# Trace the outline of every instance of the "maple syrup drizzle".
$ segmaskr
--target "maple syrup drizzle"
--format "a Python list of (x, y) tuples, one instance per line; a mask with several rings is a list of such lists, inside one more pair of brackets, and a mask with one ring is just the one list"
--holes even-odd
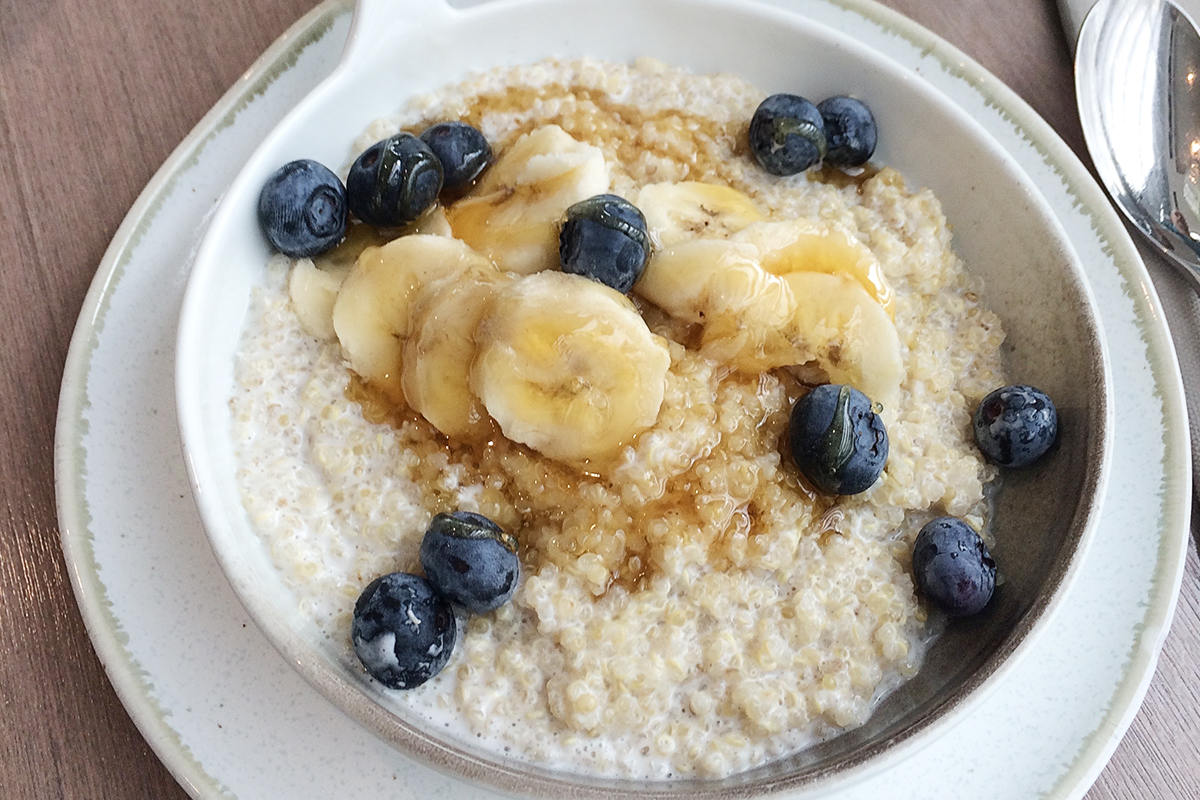
[[(538, 87), (514, 87), (476, 97), (458, 119), (479, 128), (491, 113), (522, 117), (539, 104), (558, 103), (563, 111), (551, 121), (533, 114), (507, 134), (504, 141), (492, 143), (496, 156), (520, 136), (552, 121), (577, 140), (601, 148), (613, 164), (634, 163), (646, 149), (681, 166), (684, 179), (723, 183), (744, 192), (749, 188), (739, 176), (743, 167), (730, 161), (750, 159), (747, 135), (749, 120), (723, 123), (680, 109), (648, 111), (613, 100), (602, 92), (577, 85), (550, 84)], [(653, 547), (673, 544), (655, 541), (647, 533), (651, 522), (669, 517), (679, 522), (671, 531), (686, 530), (709, 550), (711, 562), (718, 568), (725, 567), (756, 533), (756, 510), (752, 502), (735, 509), (722, 529), (713, 531), (697, 505), (695, 479), (690, 469), (670, 481), (662, 497), (630, 512), (632, 524), (625, 532), (621, 555), (616, 564), (609, 563), (612, 585), (633, 593), (645, 588), (654, 575)], [(400, 429), (414, 424), (454, 462), (471, 466), (481, 484), (487, 481), (489, 466), (504, 458), (504, 447), (530, 453), (524, 446), (504, 440), (497, 429), (481, 441), (450, 441), (412, 409), (399, 406), (353, 374), (345, 392), (348, 399), (360, 405), (367, 420)], [(548, 561), (564, 566), (589, 550), (579, 538), (558, 534), (564, 510), (536, 510), (534, 498), (522, 497), (510, 486), (507, 498), (518, 517), (496, 521), (521, 539), (523, 561), (533, 569)], [(364, 248), (384, 243), (402, 231), (378, 232), (355, 225), (341, 246), (324, 258), (331, 263), (351, 263)], [(823, 520), (822, 534), (828, 536), (837, 529), (827, 523), (836, 512), (833, 501), (818, 494), (798, 479), (788, 477), (789, 489), (803, 496), (813, 509), (813, 518)], [(852, 174), (826, 165), (810, 173), (810, 178), (842, 188), (853, 186), (858, 189), (879, 170), (869, 165)], [(435, 512), (454, 510), (454, 497), (433, 487), (421, 487), (426, 506)], [(553, 462), (545, 466), (561, 481), (571, 479), (571, 468)], [(443, 118), (429, 118), (404, 129), (415, 135)], [(573, 471), (579, 485), (604, 478)], [(794, 383), (788, 386), (789, 404), (803, 389)], [(469, 187), (454, 198), (471, 197)], [(669, 319), (654, 327), (670, 328)]]

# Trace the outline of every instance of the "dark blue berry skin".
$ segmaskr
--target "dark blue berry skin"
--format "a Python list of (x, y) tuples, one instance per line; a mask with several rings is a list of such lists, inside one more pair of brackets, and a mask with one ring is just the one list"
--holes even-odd
[(449, 601), (474, 614), (488, 613), (506, 603), (514, 593), (519, 579), (520, 569), (516, 539), (502, 530), (496, 523), (481, 514), (457, 511), (435, 516), (425, 534), (419, 552), (420, 560), (430, 583)]
[(421, 133), (420, 138), (438, 158), (443, 168), (443, 192), (457, 192), (471, 185), (491, 163), (493, 155), (489, 144), (481, 132), (468, 124), (460, 122), (445, 122), (435, 124)]
[(817, 107), (803, 97), (789, 94), (775, 94), (764, 100), (753, 114), (749, 130), (749, 142), (752, 153), (760, 166), (769, 173), (782, 176), (798, 174), (819, 163), (825, 158), (827, 145), (823, 119)]
[(356, 653), (369, 674), (385, 686), (394, 689), (410, 689), (422, 684), (441, 671), (450, 658), (456, 639), (456, 622), (452, 608), (424, 578), (406, 573), (392, 573), (376, 579), (364, 589), (355, 605), (352, 627), (352, 642)]
[(912, 559), (914, 577), (918, 590), (933, 604), (951, 616), (967, 616), (979, 613), (989, 602), (995, 590), (996, 566), (981, 536), (962, 520), (952, 517), (941, 517), (930, 522), (921, 529), (914, 544)]
[(604, 193), (570, 206), (560, 232), (559, 247), (562, 271), (580, 275), (607, 285), (622, 293), (628, 293), (643, 273), (651, 251), (651, 245), (644, 216), (637, 208), (619, 196)]
[(350, 211), (363, 222), (378, 227), (398, 227), (417, 220), (435, 203), (443, 184), (443, 168), (440, 160), (426, 144), (415, 136), (402, 132), (371, 146), (356, 159), (347, 177), (347, 194)]
[(871, 487), (879, 477), (886, 463), (889, 449), (887, 432), (882, 418), (878, 416), (866, 395), (850, 386), (830, 384), (816, 387), (794, 405), (789, 422), (789, 444), (794, 463), (813, 485), (825, 493), (841, 495), (857, 494)]
[(343, 239), (347, 228), (347, 195), (342, 183), (332, 171), (315, 161), (305, 159), (290, 162), (279, 169), (266, 181), (260, 193), (257, 209), (259, 222), (268, 240), (280, 252), (292, 258), (312, 257), (333, 248)]
[(825, 162), (838, 167), (850, 167), (864, 165), (873, 155), (877, 142), (877, 127), (875, 119), (869, 108), (859, 100), (845, 96), (829, 97), (817, 105), (823, 120), (827, 144)]
[(986, 458), (994, 464), (1004, 467), (1025, 467), (1040, 459), (1054, 443), (1058, 429), (1057, 413), (1054, 404), (1046, 394), (1031, 386), (1016, 385), (999, 388), (983, 399), (974, 416), (973, 426), (977, 445)]

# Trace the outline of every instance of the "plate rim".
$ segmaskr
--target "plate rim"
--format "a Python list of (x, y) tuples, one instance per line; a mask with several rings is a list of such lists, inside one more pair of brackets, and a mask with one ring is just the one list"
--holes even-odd
[[(1158, 396), (1163, 405), (1164, 421), (1175, 421), (1175, 427), (1163, 426), (1165, 492), (1173, 487), (1180, 497), (1173, 506), (1163, 497), (1164, 518), (1160, 522), (1158, 568), (1152, 581), (1152, 595), (1130, 648), (1131, 654), (1100, 726), (1085, 738), (1078, 752), (1047, 797), (1081, 797), (1101, 773), (1141, 707), (1174, 616), (1185, 570), (1192, 506), (1191, 436), (1180, 367), (1161, 302), (1141, 256), (1119, 214), (1079, 157), (1025, 100), (966, 53), (905, 16), (871, 0), (825, 0), (841, 7), (858, 11), (865, 17), (883, 19), (912, 43), (924, 45), (950, 75), (960, 79), (993, 104), (1035, 150), (1092, 221), (1093, 230), (1106, 245), (1130, 295), (1137, 286), (1144, 304), (1133, 304), (1143, 335), (1154, 335), (1153, 347), (1146, 343)], [(1167, 533), (1179, 531), (1175, 549), (1168, 550)], [(1164, 363), (1153, 363), (1154, 355), (1164, 358)], [(1169, 436), (1168, 430), (1176, 430), (1183, 435)], [(1167, 517), (1174, 510), (1174, 526)]]
[[(59, 403), (54, 452), (60, 538), (70, 577), (88, 634), (115, 690), (154, 752), (191, 796), (234, 796), (200, 765), (154, 698), (146, 673), (126, 646), (127, 636), (111, 608), (92, 548), (91, 517), (85, 495), (86, 478), (87, 388), (92, 356), (102, 332), (109, 302), (140, 240), (182, 175), (196, 164), (206, 145), (267, 87), (291, 67), (302, 51), (325, 35), (336, 20), (353, 9), (351, 0), (326, 0), (291, 25), (244, 73), (172, 152), (136, 200), (108, 246), (84, 300), (66, 360)], [(899, 13), (870, 0), (818, 0), (857, 15), (934, 57), (942, 71), (960, 80), (998, 108), (1004, 118), (1041, 154), (1044, 162), (1090, 216), (1093, 230), (1111, 253), (1128, 295), (1139, 286), (1135, 314), (1146, 342), (1156, 396), (1163, 404), (1164, 428), (1164, 482), (1158, 560), (1148, 601), (1120, 681), (1099, 727), (1087, 738), (1051, 793), (1067, 797), (1077, 787), (1087, 788), (1104, 766), (1140, 706), (1175, 610), (1184, 568), (1190, 512), (1190, 457), (1179, 436), (1168, 436), (1167, 431), (1188, 433), (1178, 366), (1158, 299), (1142, 262), (1117, 215), (1075, 154), (1024, 100), (959, 49)], [(792, 2), (768, 0), (767, 4), (801, 14)]]
[(68, 348), (59, 395), (54, 438), (54, 481), (60, 544), (84, 627), (109, 681), (143, 738), (183, 789), (193, 798), (236, 797), (215, 777), (209, 774), (194, 756), (154, 696), (146, 672), (126, 646), (127, 637), (109, 602), (93, 549), (92, 517), (85, 496), (87, 455), (84, 440), (89, 427), (84, 415), (90, 406), (87, 389), (92, 355), (98, 346), (110, 300), (141, 239), (179, 180), (197, 163), (206, 146), (223, 130), (233, 124), (237, 114), (294, 64), (303, 51), (326, 35), (337, 19), (353, 11), (354, 0), (324, 0), (293, 23), (264, 50), (178, 144), (141, 191), (107, 246), (84, 298)]

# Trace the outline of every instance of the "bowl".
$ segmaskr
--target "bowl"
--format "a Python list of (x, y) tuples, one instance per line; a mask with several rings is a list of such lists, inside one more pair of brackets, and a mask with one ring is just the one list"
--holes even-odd
[[(456, 11), (437, 0), (361, 0), (340, 67), (266, 136), (218, 205), (196, 257), (181, 313), (177, 352), (177, 405), (186, 461), (197, 503), (215, 554), (237, 596), (269, 640), (302, 675), (339, 707), (403, 752), (446, 773), (511, 794), (540, 797), (738, 797), (823, 795), (874, 773), (944, 732), (970, 712), (1027, 652), (1068, 590), (1095, 527), (1112, 448), (1111, 385), (1097, 314), (1082, 269), (1057, 221), (1024, 173), (980, 127), (916, 76), (831, 29), (770, 6), (732, 0), (610, 0), (516, 0)], [(913, 186), (929, 187), (941, 200), (954, 230), (956, 251), (986, 287), (988, 304), (1006, 325), (1006, 365), (1011, 375), (1045, 390), (1058, 404), (1061, 432), (1053, 457), (1031, 470), (1008, 473), (994, 502), (995, 557), (1004, 567), (1004, 586), (984, 615), (951, 623), (931, 647), (917, 676), (885, 699), (863, 726), (748, 772), (717, 780), (633, 781), (595, 778), (528, 765), (440, 732), (396, 704), (304, 616), (246, 515), (236, 480), (230, 406), (235, 358), (252, 288), (261, 281), (270, 250), (257, 225), (255, 206), (263, 180), (282, 163), (299, 157), (343, 165), (352, 143), (374, 119), (392, 114), (409, 97), (461, 79), (472, 71), (548, 57), (585, 55), (625, 63), (645, 54), (698, 73), (727, 72), (744, 77), (767, 92), (798, 90), (816, 98), (847, 91), (870, 99), (885, 134), (873, 160), (897, 168)]]

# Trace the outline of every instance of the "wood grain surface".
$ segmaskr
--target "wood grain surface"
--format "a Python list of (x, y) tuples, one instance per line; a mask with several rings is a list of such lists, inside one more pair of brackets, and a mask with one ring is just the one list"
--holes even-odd
[[(53, 481), (53, 447), (56, 405), (68, 343), (87, 288), (109, 241), (140, 191), (178, 142), (266, 47), (314, 4), (312, 0), (108, 0), (0, 0), (0, 291), (3, 316), (0, 494), (0, 800), (121, 798), (135, 800), (187, 797), (156, 758), (125, 713), (93, 652), (73, 596), (60, 549)], [(1200, 799), (1200, 572), (1194, 534), (1176, 619), (1142, 709), (1106, 769), (1087, 795), (1090, 800)], [(931, 29), (976, 59), (1028, 101), (1078, 153), (1082, 151), (1068, 52), (1052, 0), (885, 0), (887, 4)]]

